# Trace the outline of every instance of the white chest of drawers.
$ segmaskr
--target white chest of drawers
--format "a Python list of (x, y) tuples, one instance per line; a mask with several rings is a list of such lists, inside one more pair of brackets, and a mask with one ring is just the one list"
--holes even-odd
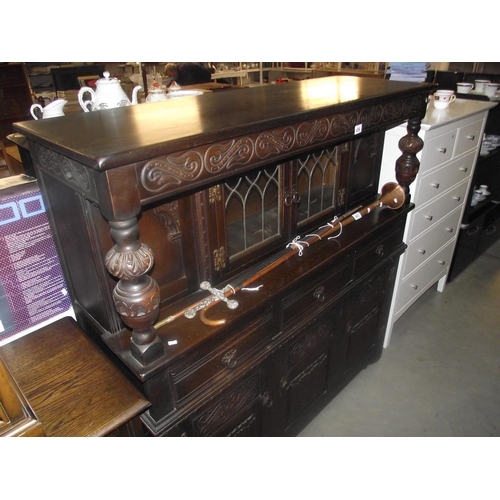
[[(417, 177), (411, 188), (411, 200), (416, 207), (408, 216), (404, 239), (408, 247), (400, 259), (384, 343), (386, 348), (389, 344), (394, 324), (404, 313), (424, 292), (437, 283), (437, 291), (442, 292), (445, 287), (466, 200), (478, 154), (488, 112), (496, 104), (484, 101), (458, 99), (445, 110), (436, 110), (430, 105), (419, 133), (424, 142), (424, 148), (418, 155), (421, 164)], [(406, 134), (406, 124), (386, 131), (380, 183), (380, 187), (387, 182), (394, 181), (394, 166), (397, 159), (398, 142)]]

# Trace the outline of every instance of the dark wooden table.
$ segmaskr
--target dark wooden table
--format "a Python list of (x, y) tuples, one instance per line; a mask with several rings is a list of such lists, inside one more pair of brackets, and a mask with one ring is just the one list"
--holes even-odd
[(0, 348), (0, 355), (43, 427), (47, 436), (70, 437), (120, 435), (141, 435), (143, 430), (138, 416), (151, 405), (141, 394), (80, 329), (72, 318), (67, 317), (38, 330)]

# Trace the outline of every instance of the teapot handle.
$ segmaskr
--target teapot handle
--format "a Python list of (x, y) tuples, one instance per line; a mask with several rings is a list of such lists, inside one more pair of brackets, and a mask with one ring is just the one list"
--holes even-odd
[[(43, 118), (43, 109), (41, 105), (39, 104), (33, 104), (30, 109), (30, 112), (34, 119), (37, 120), (41, 118)], [(34, 111), (38, 109), (39, 109), (40, 116), (34, 113), (36, 112)]]
[[(83, 87), (79, 90), (78, 95), (78, 101), (84, 112), (90, 112), (92, 107), (92, 104), (95, 100), (95, 93), (93, 89), (89, 87)], [(87, 100), (85, 101), (84, 102), (83, 97), (86, 92), (90, 93), (91, 95), (91, 100)]]

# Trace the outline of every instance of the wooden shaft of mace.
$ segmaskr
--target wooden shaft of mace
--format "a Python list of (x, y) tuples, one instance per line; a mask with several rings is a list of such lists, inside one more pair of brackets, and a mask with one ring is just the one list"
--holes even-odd
[[(369, 205), (358, 207), (340, 217), (335, 219), (330, 223), (319, 228), (315, 233), (308, 235), (303, 239), (299, 239), (294, 240), (282, 255), (278, 257), (274, 256), (273, 260), (253, 274), (239, 283), (231, 286), (229, 290), (224, 294), (226, 298), (232, 295), (256, 281), (300, 252), (304, 245), (308, 247), (313, 244), (367, 215), (377, 208), (384, 206), (393, 209), (399, 208), (404, 204), (405, 198), (405, 194), (403, 188), (397, 183), (392, 182), (385, 184), (382, 188), (382, 192), (380, 197)], [(203, 323), (212, 326), (216, 326), (225, 324), (226, 320), (211, 320), (206, 317), (206, 311), (221, 301), (219, 299), (212, 302), (200, 311), (200, 318)], [(155, 328), (158, 328), (173, 321), (184, 314), (186, 310), (193, 308), (203, 303), (206, 299), (202, 299), (194, 304), (174, 314), (155, 324)]]

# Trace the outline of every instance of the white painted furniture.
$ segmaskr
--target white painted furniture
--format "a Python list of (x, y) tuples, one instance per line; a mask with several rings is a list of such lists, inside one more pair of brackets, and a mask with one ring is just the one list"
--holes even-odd
[[(385, 338), (384, 347), (389, 345), (394, 324), (403, 314), (422, 294), (436, 283), (439, 293), (445, 288), (464, 208), (479, 150), (488, 112), (496, 104), (484, 101), (458, 99), (445, 110), (437, 110), (430, 104), (419, 134), (424, 142), (424, 148), (418, 155), (421, 163), (419, 173), (411, 188), (411, 199), (416, 208), (409, 214), (406, 225), (404, 240), (408, 247), (400, 259)], [(406, 134), (406, 123), (386, 132), (380, 182), (380, 187), (387, 182), (394, 181), (394, 165), (398, 157), (398, 141)]]

